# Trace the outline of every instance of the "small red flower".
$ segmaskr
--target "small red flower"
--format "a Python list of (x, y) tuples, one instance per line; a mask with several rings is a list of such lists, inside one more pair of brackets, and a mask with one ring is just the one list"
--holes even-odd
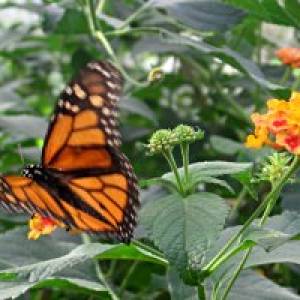
[(285, 47), (287, 48), (282, 48), (276, 51), (276, 56), (281, 60), (283, 64), (289, 65), (294, 68), (296, 68), (300, 67), (300, 48), (299, 48)]
[(41, 235), (46, 235), (52, 233), (58, 226), (63, 227), (63, 225), (58, 221), (49, 217), (45, 217), (38, 214), (36, 214), (30, 219), (29, 224), (29, 226), (30, 230), (28, 234), (28, 239), (34, 240), (38, 239)]

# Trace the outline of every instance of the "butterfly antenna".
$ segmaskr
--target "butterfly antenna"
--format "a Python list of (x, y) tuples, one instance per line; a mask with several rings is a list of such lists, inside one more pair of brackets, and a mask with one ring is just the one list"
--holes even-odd
[(22, 147), (21, 144), (18, 144), (18, 153), (23, 164), (25, 163), (24, 156), (22, 151)]

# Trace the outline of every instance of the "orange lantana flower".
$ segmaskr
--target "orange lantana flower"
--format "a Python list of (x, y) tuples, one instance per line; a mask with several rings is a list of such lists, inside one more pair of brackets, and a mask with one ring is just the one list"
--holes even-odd
[(296, 68), (300, 67), (300, 48), (299, 48), (285, 47), (287, 48), (282, 48), (276, 51), (276, 56), (281, 60), (283, 64), (289, 65), (292, 67)]
[(28, 239), (34, 240), (38, 239), (41, 235), (46, 235), (51, 233), (58, 227), (63, 227), (63, 225), (58, 221), (49, 217), (45, 217), (38, 214), (35, 214), (29, 221), (29, 226), (30, 230), (28, 234)]
[(264, 145), (268, 145), (275, 149), (284, 149), (294, 154), (299, 155), (300, 153), (300, 93), (294, 91), (289, 101), (284, 100), (272, 99), (267, 102), (268, 111), (264, 114), (255, 113), (250, 117), (255, 125), (254, 133), (248, 136), (246, 142), (246, 146), (252, 148), (260, 148)]

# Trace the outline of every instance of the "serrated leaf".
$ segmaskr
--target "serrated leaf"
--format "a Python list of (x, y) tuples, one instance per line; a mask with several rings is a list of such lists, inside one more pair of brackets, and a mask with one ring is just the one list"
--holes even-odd
[(267, 251), (272, 251), (289, 240), (292, 239), (293, 235), (284, 233), (280, 231), (269, 229), (261, 228), (256, 226), (252, 226), (246, 233), (243, 237), (243, 240), (247, 242), (247, 241), (251, 241), (253, 242)]
[(217, 185), (226, 189), (232, 194), (234, 194), (235, 193), (231, 186), (225, 181), (223, 180), (212, 177), (206, 176), (208, 177), (201, 177), (197, 178), (197, 183), (205, 183)]
[(176, 185), (172, 181), (157, 177), (158, 178), (152, 178), (147, 180), (143, 180), (139, 181), (139, 185), (143, 188), (145, 188), (154, 185), (160, 185), (164, 187), (165, 187), (171, 191), (176, 192), (177, 190), (177, 189)]
[[(215, 177), (225, 175), (229, 175), (241, 172), (249, 168), (253, 165), (250, 163), (240, 163), (221, 161), (212, 161), (210, 162), (202, 162), (194, 163), (189, 165), (189, 171), (192, 176), (201, 178), (202, 177)], [(170, 172), (163, 175), (162, 178), (165, 179), (174, 181), (175, 180), (173, 172)], [(178, 169), (180, 176), (183, 176), (184, 172), (183, 167)]]
[(184, 198), (177, 194), (170, 195), (154, 202), (148, 202), (142, 210), (140, 214), (140, 221), (154, 242), (164, 253), (171, 264), (181, 271), (188, 267), (197, 268), (203, 259), (207, 250), (212, 246), (224, 224), (228, 209), (225, 203), (219, 196), (209, 193), (197, 193)]
[[(288, 289), (280, 286), (276, 284), (272, 281), (261, 275), (255, 272), (251, 271), (245, 271), (238, 278), (229, 294), (228, 299), (233, 300), (272, 300), (299, 300), (300, 296), (297, 295)], [(208, 287), (207, 293), (208, 298), (211, 292), (211, 287)], [(219, 297), (224, 291), (224, 285), (220, 292)]]
[[(263, 246), (275, 246), (269, 253), (261, 247), (254, 247), (250, 256), (246, 263), (245, 268), (253, 267), (267, 264), (278, 263), (293, 263), (300, 264), (300, 241), (296, 240), (288, 240), (281, 244), (283, 235), (289, 235), (291, 239), (300, 233), (300, 214), (292, 212), (286, 212), (281, 215), (269, 218), (267, 225), (263, 227), (263, 230), (281, 232), (278, 241), (274, 235), (272, 239), (266, 240), (267, 244)], [(236, 253), (236, 255), (232, 257), (223, 264), (213, 273), (212, 280), (218, 282), (221, 278), (230, 277), (242, 258), (244, 252)], [(213, 247), (207, 254), (206, 259), (206, 263), (219, 252), (230, 238), (242, 227), (240, 226), (235, 226), (224, 230), (221, 234), (220, 237)], [(241, 247), (240, 250), (245, 250), (252, 244), (248, 244), (247, 247)], [(259, 241), (262, 243), (263, 239)]]

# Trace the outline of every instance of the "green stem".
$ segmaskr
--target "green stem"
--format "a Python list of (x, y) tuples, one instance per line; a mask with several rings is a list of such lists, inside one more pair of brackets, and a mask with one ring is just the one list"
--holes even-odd
[(123, 295), (128, 283), (130, 279), (130, 278), (134, 272), (139, 262), (140, 261), (134, 261), (130, 268), (129, 269), (121, 284), (119, 294), (120, 297), (122, 298)]
[(180, 175), (178, 171), (178, 168), (175, 160), (171, 150), (170, 149), (166, 149), (162, 152), (168, 163), (175, 176), (179, 193), (183, 196), (185, 196), (184, 187), (183, 189), (182, 181)]
[(203, 285), (199, 285), (198, 288), (198, 299), (201, 300), (206, 300), (205, 289)]
[(253, 248), (249, 248), (246, 252), (237, 268), (234, 273), (228, 284), (224, 293), (221, 299), (222, 300), (226, 300), (227, 297), (230, 291), (239, 275), (243, 268), (247, 260), (251, 253), (252, 249)]
[(297, 91), (299, 89), (300, 83), (300, 75), (298, 75), (295, 81), (292, 86), (292, 90), (295, 91)]
[(106, 2), (106, 0), (99, 0), (98, 5), (96, 7), (96, 11), (95, 9), (96, 14), (101, 13), (103, 12)]
[(182, 157), (182, 161), (184, 172), (184, 183), (187, 185), (189, 181), (189, 144), (187, 143), (182, 143), (184, 144), (180, 144), (180, 148)]
[(150, 0), (141, 5), (133, 14), (132, 14), (124, 21), (122, 27), (121, 25), (121, 29), (122, 29), (128, 26), (132, 22), (145, 10), (152, 5), (152, 1)]
[(128, 74), (120, 63), (113, 49), (105, 36), (102, 31), (98, 30), (97, 27), (97, 23), (95, 11), (96, 11), (94, 7), (93, 0), (85, 0), (87, 1), (85, 6), (84, 7), (84, 12), (85, 12), (89, 27), (90, 31), (92, 37), (100, 43), (105, 49), (111, 58), (113, 62), (121, 72), (125, 79), (134, 85), (141, 87), (144, 87), (148, 85), (148, 81), (140, 82), (139, 82), (134, 79), (129, 75)]
[(265, 198), (253, 213), (245, 223), (241, 229), (233, 236), (219, 252), (203, 269), (203, 272), (208, 275), (216, 269), (220, 264), (220, 262), (224, 261), (223, 257), (226, 256), (226, 253), (247, 229), (256, 218), (258, 218), (270, 201), (276, 196), (277, 196), (286, 182), (295, 171), (299, 164), (299, 160), (298, 156), (295, 156), (290, 166), (287, 171), (275, 185), (268, 195)]
[(229, 221), (233, 220), (236, 216), (241, 205), (244, 199), (248, 192), (246, 187), (244, 185), (243, 187), (237, 198), (229, 215), (228, 218)]
[[(107, 282), (102, 272), (98, 261), (96, 260), (94, 260), (94, 262), (96, 274), (99, 280), (105, 287), (113, 300), (119, 300), (119, 297), (116, 295)], [(83, 233), (81, 235), (83, 243), (86, 244), (90, 244), (91, 242), (89, 234)]]
[[(279, 197), (280, 192), (283, 187), (292, 174), (295, 172), (299, 164), (299, 159), (296, 155), (295, 157), (287, 172), (283, 178), (285, 179), (279, 179), (279, 185), (274, 185), (274, 186), (272, 190), (277, 190), (277, 193), (273, 193), (273, 196), (268, 203), (261, 219), (259, 223), (260, 228), (261, 227), (265, 224)], [(243, 257), (241, 261), (235, 271), (229, 282), (221, 299), (222, 300), (226, 300), (228, 296), (230, 291), (239, 275), (242, 271), (253, 249), (252, 245), (246, 252)], [(280, 189), (275, 188), (280, 185)], [(271, 190), (270, 195), (272, 192)]]
[(293, 70), (289, 67), (286, 67), (285, 71), (282, 77), (279, 82), (280, 85), (284, 85), (288, 80), (291, 74), (291, 70)]

